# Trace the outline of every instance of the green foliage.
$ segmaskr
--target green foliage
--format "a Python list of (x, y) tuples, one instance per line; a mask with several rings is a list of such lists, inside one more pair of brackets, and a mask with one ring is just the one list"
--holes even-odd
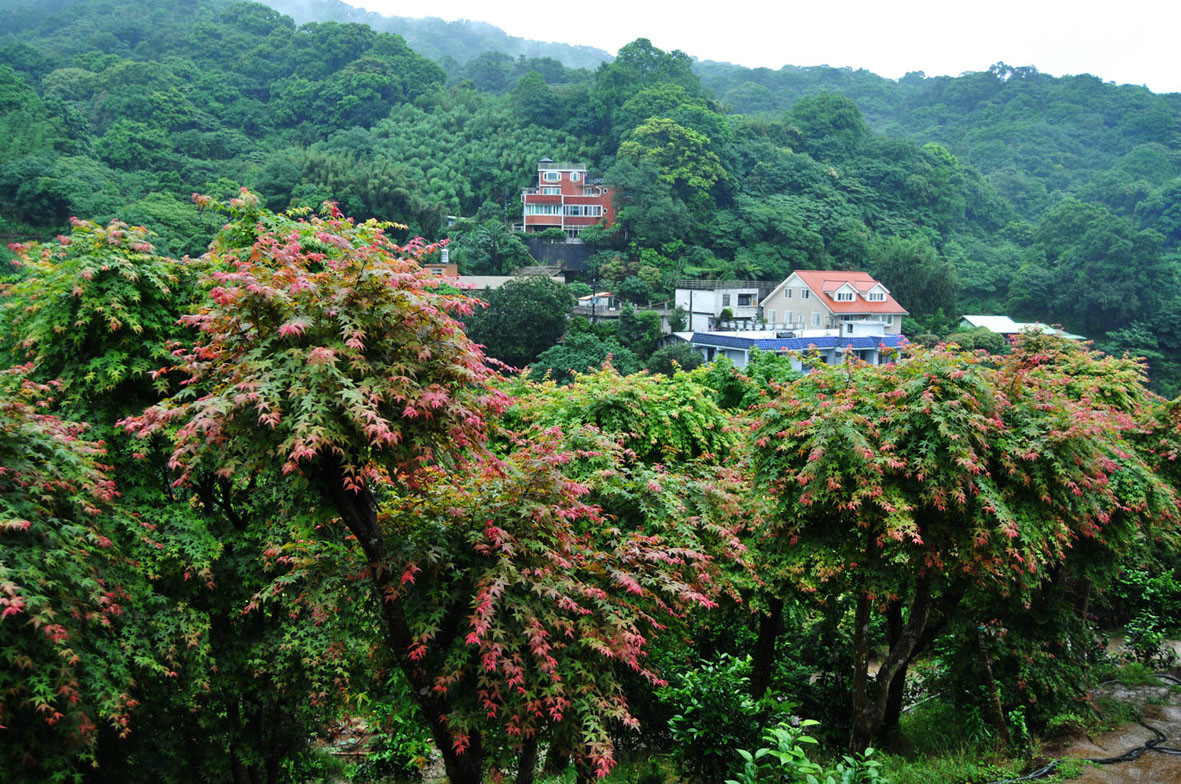
[(486, 354), (514, 367), (525, 367), (537, 359), (539, 355), (559, 342), (566, 333), (569, 317), (576, 301), (574, 294), (567, 286), (546, 277), (532, 276), (512, 280), (484, 295), (488, 305), (465, 319), (468, 334), (472, 340), (484, 346)]
[(395, 676), (385, 685), (391, 693), (368, 704), (368, 726), (375, 734), (366, 748), (366, 755), (358, 766), (353, 778), (362, 784), (389, 780), (406, 781), (420, 779), (432, 749), (431, 740), (423, 725), (422, 717), (413, 702), (405, 692), (400, 676)]
[(635, 305), (643, 306), (651, 303), (653, 295), (650, 285), (642, 279), (632, 276), (622, 280), (616, 290), (617, 295)]
[(620, 313), (615, 332), (617, 339), (632, 351), (642, 361), (646, 360), (654, 351), (662, 333), (660, 315), (653, 311), (641, 311), (637, 313), (631, 305), (624, 305)]
[(1036, 247), (1045, 253), (1052, 300), (1065, 325), (1088, 334), (1097, 334), (1138, 320), (1153, 318), (1162, 307), (1161, 293), (1173, 290), (1176, 285), (1175, 272), (1160, 255), (1162, 236), (1150, 231), (1136, 231), (1131, 222), (1113, 215), (1102, 207), (1067, 200), (1043, 217), (1035, 235)]
[[(603, 777), (614, 763), (609, 726), (635, 727), (616, 671), (625, 666), (652, 684), (659, 679), (643, 659), (648, 639), (660, 632), (665, 611), (684, 612), (714, 603), (704, 591), (717, 584), (717, 564), (707, 553), (716, 537), (732, 552), (737, 544), (695, 500), (708, 492), (702, 483), (642, 466), (629, 467), (625, 452), (588, 428), (575, 436), (571, 446), (595, 446), (596, 454), (564, 454), (558, 432), (533, 429), (487, 472), (441, 475), (424, 496), (402, 498), (388, 511), (405, 524), (390, 556), (403, 579), (389, 597), (403, 608), (414, 635), (410, 657), (430, 668), (431, 680), (448, 696), (448, 725), (462, 748), (484, 734), (489, 744), (498, 740), (491, 730), (501, 727), (510, 746), (550, 727), (571, 737), (574, 758)], [(644, 510), (637, 520), (606, 516), (613, 506)], [(578, 482), (558, 471), (566, 463), (577, 472)], [(683, 515), (687, 503), (697, 514)]]
[(801, 374), (795, 370), (790, 355), (756, 350), (751, 351), (746, 368), (740, 372), (726, 357), (721, 357), (710, 363), (701, 377), (702, 383), (713, 391), (715, 399), (723, 409), (745, 411), (755, 405), (780, 394), (782, 386), (800, 378)]
[(940, 258), (930, 243), (920, 238), (903, 239), (894, 237), (882, 241), (874, 250), (874, 274), (913, 315), (921, 317), (933, 314), (940, 310), (946, 313), (956, 312), (956, 296), (958, 288), (954, 270), (945, 260)]
[(1140, 613), (1126, 625), (1125, 632), (1128, 646), (1136, 662), (1155, 667), (1168, 667), (1176, 663), (1176, 654), (1168, 643), (1164, 632), (1166, 624), (1156, 613), (1146, 610)]
[(1116, 606), (1117, 617), (1129, 618), (1150, 609), (1163, 618), (1181, 618), (1181, 582), (1168, 562), (1157, 561), (1146, 564), (1146, 568), (1130, 568), (1122, 571), (1108, 591), (1108, 600)]
[(602, 339), (592, 332), (570, 333), (561, 343), (542, 352), (531, 366), (530, 378), (536, 382), (549, 377), (558, 383), (567, 383), (573, 380), (576, 374), (594, 370), (609, 362), (611, 366), (622, 375), (629, 375), (639, 371), (642, 365), (636, 354), (613, 338)]
[(799, 128), (803, 138), (804, 148), (817, 159), (844, 157), (854, 150), (867, 135), (868, 130), (857, 104), (848, 98), (827, 92), (822, 92), (801, 99), (794, 104), (788, 116), (788, 122)]
[[(149, 582), (152, 569), (159, 566), (152, 526), (114, 505), (118, 493), (106, 470), (103, 445), (83, 439), (85, 426), (45, 414), (58, 385), (37, 384), (25, 378), (28, 366), (0, 372), (0, 583), (0, 723), (6, 728), (0, 739), (0, 775), (11, 781), (74, 781), (78, 763), (93, 761), (100, 730), (126, 737), (139, 700), (133, 696), (136, 681), (155, 675), (175, 676), (174, 667), (199, 653), (201, 629), (177, 629), (177, 620), (153, 604)], [(190, 651), (177, 651), (185, 633), (189, 634)]]
[[(183, 319), (202, 333), (197, 345), (179, 354), (179, 369), (190, 376), (186, 389), (128, 424), (143, 438), (177, 421), (187, 422), (174, 436), (180, 446), (173, 459), (187, 478), (201, 461), (222, 475), (261, 470), (278, 460), (289, 474), (333, 446), (345, 448), (347, 473), (359, 477), (367, 465), (351, 461), (375, 444), (381, 450), (372, 457), (392, 469), (407, 466), (430, 447), (415, 434), (480, 419), (481, 396), (472, 385), (484, 376), (482, 359), (447, 311), (472, 311), (470, 298), (443, 293), (413, 259), (426, 249), (420, 244), (398, 247), (385, 236), (383, 225), (372, 220), (357, 225), (333, 211), (306, 219), (268, 212), (254, 195), (245, 191), (225, 207), (231, 219), (212, 244), (202, 283), (210, 297), (198, 312)], [(420, 368), (411, 375), (375, 374), (371, 355), (392, 366), (408, 361)], [(408, 303), (431, 303), (431, 317), (404, 321), (402, 311)], [(211, 353), (218, 362), (203, 361)]]
[(946, 342), (956, 344), (962, 348), (971, 351), (982, 350), (992, 354), (1002, 354), (1008, 349), (1008, 342), (1005, 336), (991, 331), (985, 327), (976, 327), (970, 329), (953, 333), (947, 336)]
[(670, 704), (675, 713), (668, 725), (674, 742), (673, 753), (680, 770), (693, 781), (716, 782), (735, 769), (734, 749), (754, 744), (764, 726), (778, 723), (791, 709), (790, 704), (782, 704), (770, 697), (755, 702), (749, 695), (750, 660), (723, 655), (714, 661), (704, 662), (682, 674), (675, 682), (658, 690), (660, 699)]
[(752, 752), (744, 749), (737, 750), (744, 764), (736, 779), (727, 780), (726, 784), (760, 784), (764, 782), (802, 782), (806, 784), (886, 784), (891, 781), (882, 774), (880, 762), (873, 758), (874, 750), (868, 748), (864, 754), (846, 755), (830, 769), (808, 759), (803, 744), (815, 744), (816, 740), (805, 733), (808, 728), (820, 724), (812, 720), (803, 720), (796, 724), (785, 722), (767, 729), (762, 738), (766, 745)]
[(725, 429), (729, 420), (692, 376), (682, 373), (672, 375), (623, 375), (610, 366), (597, 371), (579, 374), (567, 386), (559, 386), (553, 381), (527, 385), (518, 391), (515, 412), (527, 423), (543, 429), (556, 426), (569, 431), (589, 424), (606, 433), (619, 437), (622, 444), (641, 460), (654, 463), (673, 464), (705, 457), (712, 462), (723, 461), (734, 445), (733, 436)]
[(673, 186), (684, 199), (703, 198), (707, 191), (727, 176), (719, 157), (711, 148), (711, 140), (702, 133), (680, 125), (668, 118), (653, 117), (630, 131), (620, 145), (618, 153), (620, 157), (637, 163), (647, 161), (654, 165), (659, 179)]
[(535, 232), (533, 236), (539, 239), (553, 241), (565, 241), (566, 237), (565, 231), (560, 228), (552, 227), (543, 230), (539, 232)]
[(461, 273), (467, 275), (507, 275), (530, 263), (532, 259), (526, 246), (521, 239), (506, 228), (501, 220), (490, 219), (480, 223), (468, 220), (457, 222), (449, 231), (451, 242), (451, 251)]
[(580, 298), (584, 296), (588, 296), (594, 293), (594, 289), (587, 283), (580, 281), (575, 281), (567, 284), (567, 288), (576, 298)]
[(690, 344), (681, 342), (658, 349), (648, 358), (647, 369), (650, 373), (672, 376), (679, 371), (690, 371), (701, 366), (704, 362), (699, 351)]
[(181, 263), (155, 255), (147, 230), (116, 221), (105, 227), (86, 221), (74, 221), (70, 234), (50, 243), (15, 246), (19, 276), (13, 283), (0, 287), (0, 347), (13, 363), (34, 362), (38, 379), (61, 379), (64, 398), (73, 408), (104, 417), (104, 424), (113, 424), (112, 407), (150, 403), (151, 380), (172, 361), (166, 342), (179, 332), (174, 323), (188, 296), (189, 274)]
[(676, 332), (685, 331), (688, 324), (688, 314), (683, 307), (677, 306), (669, 318), (669, 327), (671, 332)]

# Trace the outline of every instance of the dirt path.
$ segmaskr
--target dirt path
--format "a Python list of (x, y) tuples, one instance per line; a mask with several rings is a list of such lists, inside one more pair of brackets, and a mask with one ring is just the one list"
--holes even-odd
[[(1130, 703), (1138, 709), (1146, 723), (1155, 727), (1167, 737), (1162, 745), (1181, 749), (1181, 695), (1171, 690), (1168, 685), (1127, 687), (1117, 683), (1099, 688), (1095, 695)], [(1181, 757), (1147, 750), (1134, 761), (1086, 768), (1082, 775), (1071, 781), (1083, 784), (1130, 784), (1134, 783), (1181, 784)], [(1086, 758), (1094, 759), (1119, 756), (1142, 745), (1155, 737), (1150, 730), (1136, 724), (1129, 724), (1102, 735), (1090, 737), (1079, 735), (1064, 739), (1046, 750), (1048, 756)]]

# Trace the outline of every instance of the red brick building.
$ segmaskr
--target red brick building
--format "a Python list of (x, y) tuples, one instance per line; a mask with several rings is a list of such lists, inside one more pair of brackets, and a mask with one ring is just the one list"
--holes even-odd
[(616, 220), (611, 188), (603, 185), (601, 179), (589, 179), (585, 164), (556, 162), (546, 158), (539, 161), (537, 186), (522, 190), (523, 214), (523, 230), (529, 234), (551, 228), (560, 228), (571, 238), (576, 238), (583, 228), (604, 222), (608, 227)]

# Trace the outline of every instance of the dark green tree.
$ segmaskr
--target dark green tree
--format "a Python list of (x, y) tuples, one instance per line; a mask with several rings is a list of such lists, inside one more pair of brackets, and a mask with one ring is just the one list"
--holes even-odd
[(473, 341), (484, 346), (487, 354), (513, 367), (524, 367), (534, 361), (542, 352), (556, 344), (566, 334), (569, 318), (576, 300), (567, 287), (547, 277), (532, 276), (512, 280), (486, 294), (487, 307), (476, 311), (466, 319), (467, 332)]
[(575, 373), (585, 373), (599, 368), (609, 361), (620, 375), (629, 375), (639, 371), (642, 365), (636, 354), (613, 338), (601, 338), (592, 332), (570, 333), (560, 344), (541, 353), (531, 367), (530, 378), (536, 382), (548, 377), (559, 383), (567, 383), (573, 379)]
[(956, 311), (956, 298), (959, 285), (953, 268), (925, 238), (888, 237), (878, 242), (873, 252), (873, 273), (912, 315), (920, 317), (932, 315), (940, 310), (949, 314)]

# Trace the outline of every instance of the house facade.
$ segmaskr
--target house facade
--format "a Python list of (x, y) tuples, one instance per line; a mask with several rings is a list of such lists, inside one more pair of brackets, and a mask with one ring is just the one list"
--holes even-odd
[(589, 179), (586, 164), (558, 162), (545, 158), (538, 163), (537, 185), (522, 190), (523, 215), (522, 230), (527, 233), (534, 233), (552, 228), (561, 228), (570, 239), (576, 239), (584, 228), (604, 222), (609, 226), (614, 222), (616, 215), (611, 188), (603, 184), (601, 178)]
[(773, 329), (797, 332), (808, 330), (837, 330), (840, 336), (851, 336), (873, 332), (886, 335), (899, 335), (902, 331), (902, 318), (908, 313), (882, 284), (867, 273), (858, 271), (797, 270), (775, 288), (761, 301), (762, 320)]
[(717, 327), (722, 320), (724, 311), (729, 311), (730, 318), (725, 320), (745, 324), (753, 324), (762, 320), (760, 312), (760, 301), (773, 289), (774, 283), (755, 281), (712, 281), (682, 280), (675, 283), (674, 306), (684, 310), (688, 317), (687, 329), (691, 331), (706, 331)]

